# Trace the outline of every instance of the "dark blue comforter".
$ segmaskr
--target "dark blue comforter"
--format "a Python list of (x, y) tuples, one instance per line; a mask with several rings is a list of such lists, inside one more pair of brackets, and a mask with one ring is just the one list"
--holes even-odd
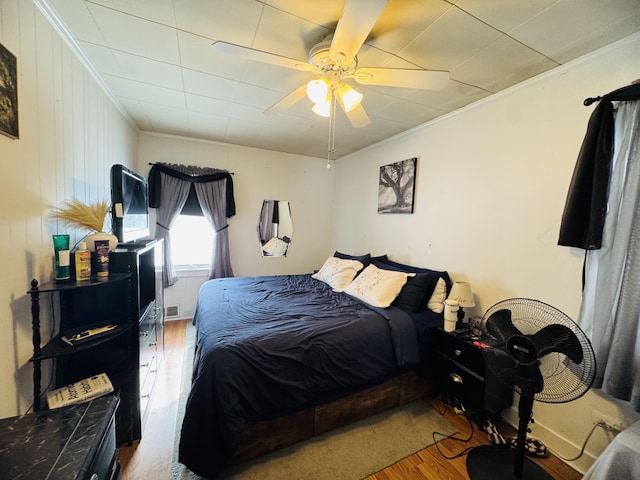
[(192, 387), (188, 400), (180, 438), (179, 461), (194, 472), (207, 477), (215, 477), (235, 452), (239, 436), (247, 421), (271, 418), (324, 402), (338, 391), (344, 393), (381, 382), (406, 367), (420, 363), (417, 331), (424, 331), (427, 324), (438, 325), (443, 317), (430, 313), (411, 316), (399, 308), (375, 309), (343, 293), (333, 292), (329, 286), (306, 275), (282, 275), (209, 280), (201, 288), (194, 319), (197, 331)]

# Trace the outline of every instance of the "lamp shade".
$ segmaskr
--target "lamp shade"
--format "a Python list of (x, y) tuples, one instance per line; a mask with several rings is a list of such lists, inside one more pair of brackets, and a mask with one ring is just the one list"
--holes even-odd
[(448, 300), (456, 300), (459, 306), (464, 307), (471, 307), (475, 306), (475, 302), (471, 288), (468, 282), (455, 282), (447, 299)]
[(338, 95), (344, 106), (346, 112), (350, 112), (360, 104), (362, 100), (363, 95), (355, 90), (348, 84), (342, 84), (337, 91)]
[(312, 108), (312, 111), (318, 115), (325, 117), (329, 117), (331, 113), (331, 102), (328, 100), (324, 100), (322, 101), (316, 102)]
[(320, 78), (313, 80), (309, 81), (306, 88), (306, 92), (309, 99), (314, 103), (324, 102), (328, 96), (329, 90), (329, 82), (324, 78)]

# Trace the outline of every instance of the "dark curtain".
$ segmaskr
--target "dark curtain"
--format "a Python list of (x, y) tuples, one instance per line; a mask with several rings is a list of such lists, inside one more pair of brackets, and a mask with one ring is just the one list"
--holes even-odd
[(172, 285), (177, 281), (177, 276), (171, 258), (171, 253), (172, 249), (171, 245), (170, 230), (172, 224), (184, 205), (188, 195), (190, 184), (174, 177), (162, 174), (160, 178), (162, 197), (160, 204), (156, 208), (156, 220), (155, 239), (164, 239), (164, 256), (163, 285), (165, 288)]
[(613, 151), (614, 127), (614, 114), (613, 101), (640, 100), (640, 84), (632, 84), (609, 93), (601, 97), (589, 98), (583, 103), (588, 106), (595, 102), (600, 101), (591, 116), (570, 185), (562, 218), (558, 243), (560, 245), (592, 250), (601, 248), (608, 193)]
[(209, 268), (209, 278), (232, 277), (233, 273), (231, 268), (228, 235), (226, 219), (236, 214), (232, 176), (229, 172), (211, 168), (155, 163), (149, 173), (149, 206), (157, 209), (157, 219), (156, 238), (165, 238), (165, 270), (164, 287), (172, 285), (177, 279), (171, 259), (171, 249), (169, 232), (172, 222), (181, 212), (189, 197), (189, 193), (195, 191), (200, 208), (216, 233)]
[(209, 269), (209, 279), (228, 277), (232, 277), (233, 273), (230, 261), (229, 243), (228, 234), (228, 226), (225, 214), (225, 195), (227, 179), (221, 181), (195, 184), (196, 193), (204, 214), (214, 229), (216, 234), (213, 241), (212, 252)]
[[(258, 232), (262, 246), (273, 237), (277, 235), (274, 225), (279, 223), (279, 214), (278, 201), (274, 200), (264, 200), (262, 206), (260, 219), (258, 227)], [(274, 217), (277, 217), (278, 221), (274, 222)], [(278, 214), (276, 215), (277, 210)]]

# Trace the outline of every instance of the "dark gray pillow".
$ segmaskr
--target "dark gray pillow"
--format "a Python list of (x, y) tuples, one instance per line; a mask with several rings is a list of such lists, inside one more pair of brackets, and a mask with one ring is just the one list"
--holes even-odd
[(407, 311), (416, 312), (424, 311), (427, 307), (427, 304), (435, 288), (437, 282), (440, 277), (432, 274), (417, 274), (413, 277), (408, 277), (407, 282), (403, 287), (393, 303), (394, 305)]
[(416, 276), (407, 278), (407, 282), (394, 302), (394, 305), (405, 310), (413, 312), (420, 312), (426, 310), (428, 302), (434, 291), (439, 278), (443, 278), (449, 291), (451, 284), (450, 277), (446, 271), (439, 271), (407, 265), (392, 261), (387, 258), (382, 259), (376, 258), (371, 261), (376, 267), (389, 270), (403, 271), (409, 273), (416, 273)]
[(343, 253), (336, 251), (333, 256), (337, 258), (351, 260), (356, 260), (361, 262), (364, 266), (364, 267), (368, 266), (371, 262), (371, 256), (369, 253), (362, 255), (352, 255)]

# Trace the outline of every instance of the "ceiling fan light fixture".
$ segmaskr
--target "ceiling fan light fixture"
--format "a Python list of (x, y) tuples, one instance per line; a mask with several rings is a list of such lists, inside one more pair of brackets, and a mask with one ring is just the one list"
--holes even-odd
[(313, 112), (323, 117), (330, 117), (331, 109), (331, 102), (326, 96), (322, 101), (316, 102), (312, 108)]
[(329, 82), (324, 78), (319, 78), (314, 80), (309, 81), (306, 88), (306, 92), (309, 99), (316, 104), (326, 102), (327, 97), (329, 92)]
[(362, 94), (358, 92), (349, 85), (347, 84), (343, 84), (338, 88), (337, 93), (343, 105), (346, 112), (350, 112), (354, 109), (361, 103), (363, 96)]

